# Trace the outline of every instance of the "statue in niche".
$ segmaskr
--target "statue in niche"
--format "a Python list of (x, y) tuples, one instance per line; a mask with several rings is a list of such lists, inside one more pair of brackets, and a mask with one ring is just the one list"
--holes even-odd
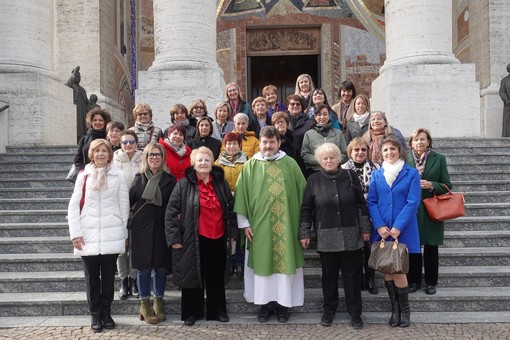
[(89, 98), (89, 104), (87, 107), (86, 112), (88, 112), (93, 109), (96, 108), (100, 108), (102, 107), (98, 104), (97, 103), (98, 99), (97, 95), (93, 94), (91, 94)]
[(72, 74), (66, 84), (69, 87), (73, 89), (73, 102), (76, 106), (77, 130), (77, 143), (85, 135), (87, 131), (85, 119), (90, 103), (86, 91), (83, 87), (79, 85), (81, 80), (80, 70), (80, 66), (78, 66), (72, 70)]
[(499, 91), (499, 94), (504, 104), (503, 113), (502, 137), (510, 137), (510, 63), (507, 67), (507, 71), (509, 74), (503, 78), (502, 78)]

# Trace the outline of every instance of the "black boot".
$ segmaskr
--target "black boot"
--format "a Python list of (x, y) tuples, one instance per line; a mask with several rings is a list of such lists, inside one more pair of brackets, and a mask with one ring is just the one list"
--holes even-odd
[(135, 298), (139, 298), (139, 293), (137, 285), (137, 281), (136, 278), (130, 278), (131, 292), (133, 297)]
[(375, 272), (373, 269), (369, 268), (366, 269), (367, 284), (367, 288), (369, 293), (372, 294), (378, 294), (378, 289), (375, 283)]
[(410, 309), (408, 295), (409, 297), (409, 287), (407, 286), (403, 288), (401, 288), (395, 287), (395, 289), (397, 296), (399, 302), (401, 315), (400, 318), (400, 327), (409, 327), (410, 325)]
[(385, 281), (385, 285), (386, 285), (391, 304), (391, 306), (392, 314), (389, 322), (390, 326), (395, 327), (397, 327), (400, 323), (400, 310), (399, 301), (397, 297), (396, 289), (397, 289), (394, 285), (394, 281)]
[(119, 292), (119, 296), (120, 300), (126, 300), (129, 294), (129, 277), (127, 277), (123, 279), (122, 278), (121, 285)]
[(102, 317), (103, 325), (105, 329), (114, 329), (116, 325), (114, 321), (111, 316), (111, 310), (110, 306), (106, 307), (103, 307)]

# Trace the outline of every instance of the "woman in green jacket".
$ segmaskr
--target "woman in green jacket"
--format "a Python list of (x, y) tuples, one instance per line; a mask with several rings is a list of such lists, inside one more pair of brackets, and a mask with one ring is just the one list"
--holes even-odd
[[(452, 186), (447, 168), (446, 160), (444, 156), (432, 150), (432, 139), (429, 131), (423, 128), (419, 128), (412, 133), (408, 143), (412, 150), (407, 155), (406, 161), (408, 165), (414, 167), (419, 171), (421, 178), (422, 200), (431, 197), (435, 194), (439, 195), (447, 192), (445, 185), (451, 190)], [(431, 295), (435, 294), (438, 277), (438, 246), (443, 244), (444, 236), (444, 222), (438, 222), (431, 220), (422, 202), (421, 201), (418, 211), (418, 223), (420, 238), (420, 242), (423, 247), (423, 259), (425, 274), (426, 294)], [(421, 288), (422, 274), (422, 258), (421, 254), (410, 254), (410, 266), (408, 275), (409, 287), (409, 292), (412, 293)]]

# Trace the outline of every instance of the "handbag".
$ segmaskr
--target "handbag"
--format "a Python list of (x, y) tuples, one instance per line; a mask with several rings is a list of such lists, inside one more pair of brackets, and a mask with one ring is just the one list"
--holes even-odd
[(369, 256), (368, 266), (376, 271), (387, 274), (407, 274), (409, 270), (409, 252), (406, 245), (398, 242), (398, 238), (393, 241), (386, 241), (383, 239), (372, 244), (370, 258)]
[(78, 175), (81, 170), (73, 164), (72, 164), (70, 169), (66, 177), (66, 180), (74, 184), (76, 181)]
[(434, 195), (434, 197), (423, 199), (423, 203), (426, 210), (431, 220), (436, 221), (444, 221), (454, 219), (458, 217), (464, 216), (465, 212), (464, 201), (464, 193), (452, 193), (448, 187), (444, 183), (443, 185), (448, 192), (442, 195)]

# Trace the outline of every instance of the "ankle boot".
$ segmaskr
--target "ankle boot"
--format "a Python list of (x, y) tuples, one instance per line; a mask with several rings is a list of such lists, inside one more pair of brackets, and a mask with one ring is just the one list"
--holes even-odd
[(378, 289), (375, 283), (375, 273), (373, 269), (368, 268), (366, 269), (367, 283), (367, 288), (369, 293), (372, 294), (378, 294)]
[(158, 298), (157, 296), (154, 300), (153, 309), (156, 316), (159, 320), (160, 321), (165, 321), (166, 319), (166, 317), (164, 307), (163, 298)]
[(399, 301), (395, 290), (396, 288), (394, 285), (394, 281), (385, 281), (385, 285), (386, 285), (391, 304), (391, 306), (392, 314), (389, 322), (390, 326), (395, 327), (397, 327), (400, 323), (400, 310)]
[(140, 320), (144, 321), (149, 324), (158, 324), (159, 320), (154, 313), (152, 306), (151, 306), (149, 298), (145, 299), (141, 299), (141, 304), (139, 316)]
[(403, 288), (401, 288), (395, 287), (395, 289), (399, 303), (400, 307), (401, 314), (400, 319), (400, 327), (409, 327), (410, 325), (410, 309), (408, 295), (409, 297), (409, 287), (407, 286)]
[(124, 300), (127, 299), (129, 292), (129, 286), (128, 288), (129, 281), (129, 277), (127, 277), (123, 279), (122, 278), (121, 285), (119, 292), (119, 296), (120, 300)]
[(130, 284), (132, 296), (135, 298), (137, 298), (139, 297), (139, 293), (137, 285), (137, 281), (136, 278), (130, 278)]

